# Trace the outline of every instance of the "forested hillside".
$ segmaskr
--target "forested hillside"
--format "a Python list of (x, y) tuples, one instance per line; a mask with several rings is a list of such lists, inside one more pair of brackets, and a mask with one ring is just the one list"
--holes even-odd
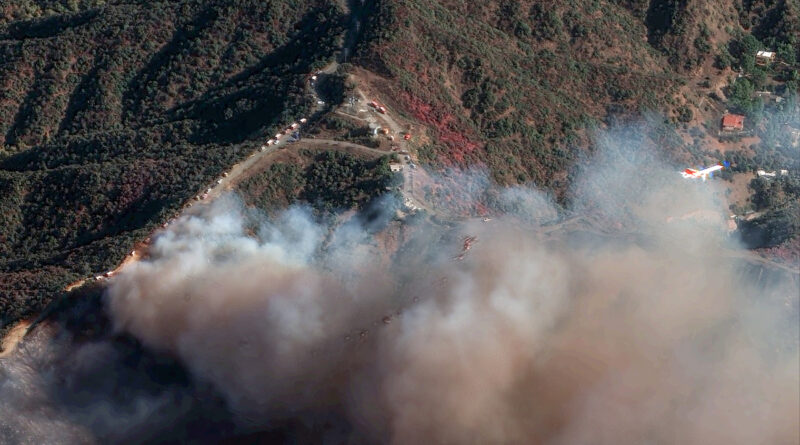
[(70, 281), (112, 268), (134, 244), (225, 169), (253, 149), (253, 142), (272, 132), (275, 126), (307, 111), (311, 104), (304, 92), (306, 75), (332, 58), (344, 33), (344, 13), (337, 4), (323, 1), (182, 1), (89, 2), (55, 1), (13, 2), (0, 10), (0, 270), (0, 326), (41, 308)]
[[(798, 0), (563, 0), (502, 0), (487, 2), (456, 0), (385, 0), (363, 1), (291, 0), (131, 0), (25, 0), (5, 3), (0, 14), (0, 327), (40, 309), (70, 282), (113, 268), (131, 248), (231, 165), (243, 159), (285, 124), (319, 110), (314, 123), (335, 127), (335, 100), (319, 92), (326, 101), (316, 102), (308, 82), (310, 74), (334, 60), (340, 61), (334, 97), (344, 96), (349, 74), (385, 103), (398, 120), (415, 127), (415, 138), (408, 142), (415, 160), (434, 168), (446, 165), (485, 167), (499, 184), (527, 183), (551, 191), (560, 202), (567, 202), (576, 162), (593, 151), (593, 130), (646, 117), (652, 141), (668, 157), (682, 161), (727, 157), (737, 173), (764, 167), (784, 169), (797, 159), (785, 121), (796, 115), (797, 102), (789, 100), (800, 84), (800, 8)], [(265, 208), (302, 199), (331, 209), (363, 204), (365, 196), (383, 191), (386, 166), (332, 155), (315, 159), (316, 167), (275, 164), (267, 173), (244, 184), (252, 201)], [(723, 109), (747, 115), (747, 133), (759, 139), (721, 153), (715, 136)], [(356, 143), (378, 146), (362, 123), (345, 137)], [(772, 66), (755, 66), (755, 51), (771, 48), (778, 56)], [(781, 220), (792, 216), (792, 199), (782, 199), (779, 210)], [(774, 100), (769, 105), (755, 92), (760, 89)], [(793, 197), (797, 187), (786, 187), (779, 192)], [(781, 240), (795, 236), (796, 224), (789, 233), (780, 232)]]
[[(505, 183), (530, 182), (561, 192), (570, 181), (565, 172), (576, 158), (576, 151), (590, 146), (587, 130), (649, 111), (685, 120), (691, 111), (681, 102), (698, 100), (708, 91), (695, 87), (700, 80), (718, 76), (733, 63), (738, 70), (752, 64), (757, 49), (772, 48), (791, 65), (797, 60), (800, 29), (799, 9), (797, 0), (720, 2), (700, 0), (572, 0), (561, 2), (538, 0), (503, 0), (489, 3), (458, 0), (383, 0), (374, 5), (354, 60), (389, 79), (382, 85), (398, 109), (405, 110), (411, 118), (427, 124), (434, 132), (434, 143), (420, 149), (420, 154), (432, 163), (486, 164), (496, 180)], [(680, 157), (684, 148), (658, 141), (662, 148)], [(689, 99), (677, 99), (680, 89)]]
[(305, 202), (320, 212), (330, 212), (350, 209), (360, 204), (364, 204), (389, 191), (386, 189), (398, 185), (402, 180), (399, 173), (391, 173), (389, 166), (390, 157), (386, 156), (373, 160), (363, 160), (347, 153), (329, 151), (321, 153), (309, 150), (301, 150), (285, 162), (277, 162), (261, 173), (245, 180), (239, 188), (246, 201), (269, 212), (283, 209), (299, 200)]
[(647, 28), (629, 11), (608, 1), (535, 2), (501, 1), (488, 4), (455, 0), (424, 2), (408, 1), (384, 2), (374, 16), (370, 29), (377, 37), (365, 40), (357, 55), (359, 62), (393, 79), (388, 88), (394, 91), (400, 108), (408, 110), (411, 116), (437, 129), (437, 142), (422, 151), (431, 162), (486, 163), (496, 179), (507, 183), (533, 181), (539, 185), (560, 188), (567, 184), (564, 171), (574, 158), (574, 151), (585, 142), (583, 130), (596, 126), (608, 114), (660, 108), (682, 80), (646, 40)]

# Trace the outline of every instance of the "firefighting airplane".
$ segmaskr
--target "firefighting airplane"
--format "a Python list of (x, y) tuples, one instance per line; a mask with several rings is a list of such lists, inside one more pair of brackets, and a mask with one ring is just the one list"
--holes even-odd
[(688, 168), (681, 172), (681, 173), (684, 178), (691, 179), (701, 178), (704, 182), (709, 177), (713, 178), (713, 172), (731, 167), (728, 161), (723, 161), (725, 162), (703, 169), (699, 169), (699, 170)]

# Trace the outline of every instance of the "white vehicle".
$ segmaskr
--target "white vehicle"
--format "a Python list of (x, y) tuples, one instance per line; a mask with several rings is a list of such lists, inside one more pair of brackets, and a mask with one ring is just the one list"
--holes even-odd
[(325, 103), (324, 101), (320, 100), (318, 100), (317, 103), (319, 105), (324, 105)]
[(299, 121), (299, 122), (304, 124), (305, 122), (306, 124), (307, 120), (306, 118), (301, 118)]

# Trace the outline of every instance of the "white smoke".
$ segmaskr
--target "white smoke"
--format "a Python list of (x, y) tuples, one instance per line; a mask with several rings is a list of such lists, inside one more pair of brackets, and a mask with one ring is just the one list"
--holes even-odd
[[(702, 187), (671, 179), (665, 169), (638, 164), (627, 168), (597, 168), (581, 184), (585, 207), (603, 215), (608, 226), (635, 227), (637, 242), (604, 240), (604, 233), (552, 233), (502, 217), (487, 224), (469, 221), (453, 229), (422, 225), (388, 228), (378, 236), (354, 222), (330, 230), (315, 223), (308, 212), (295, 207), (271, 223), (230, 196), (207, 207), (196, 207), (155, 240), (150, 257), (125, 270), (108, 290), (109, 306), (117, 328), (132, 333), (150, 347), (178, 355), (200, 379), (216, 385), (246, 427), (256, 430), (278, 421), (318, 412), (337, 412), (353, 427), (348, 439), (398, 443), (796, 443), (798, 439), (797, 276), (750, 285), (736, 247), (719, 228), (688, 219), (673, 221), (669, 218), (699, 208), (722, 214), (711, 183)], [(537, 195), (515, 190), (503, 198), (539, 206), (519, 214), (552, 215), (555, 211)], [(479, 237), (462, 261), (454, 259), (466, 234)], [(403, 238), (396, 250), (388, 253), (378, 244), (382, 235)]]
[[(580, 174), (567, 224), (555, 224), (559, 212), (541, 193), (520, 188), (484, 193), (485, 180), (466, 188), (463, 196), (492, 196), (508, 215), (441, 225), (423, 221), (405, 225), (382, 214), (377, 225), (358, 215), (332, 227), (318, 223), (308, 209), (294, 206), (271, 220), (230, 194), (209, 205), (196, 205), (153, 239), (147, 258), (129, 265), (112, 281), (105, 298), (116, 332), (132, 334), (150, 349), (179, 358), (200, 385), (208, 384), (221, 393), (241, 432), (286, 429), (286, 441), (354, 443), (699, 443), (706, 444), (799, 443), (798, 274), (742, 261), (750, 255), (720, 230), (725, 215), (716, 182), (688, 183), (652, 155), (606, 142), (609, 146)], [(99, 395), (85, 399), (73, 395), (91, 392), (88, 376), (114, 375), (119, 369), (102, 357), (121, 355), (100, 343), (35, 351), (27, 342), (16, 361), (0, 361), (0, 437), (22, 443), (113, 441), (133, 437), (124, 430), (193, 416), (183, 388), (164, 395), (143, 391), (121, 400), (111, 397), (133, 373), (107, 382)], [(484, 176), (471, 171), (464, 179), (449, 177), (453, 184)], [(465, 252), (465, 236), (478, 237)], [(64, 386), (60, 376), (81, 381)]]

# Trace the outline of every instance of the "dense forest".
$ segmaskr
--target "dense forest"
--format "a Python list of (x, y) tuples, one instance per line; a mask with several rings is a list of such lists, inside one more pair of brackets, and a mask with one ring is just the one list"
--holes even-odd
[(305, 93), (305, 75), (332, 59), (340, 47), (346, 18), (341, 8), (326, 1), (181, 1), (39, 1), (13, 2), (0, 11), (0, 257), (0, 327), (39, 310), (70, 282), (114, 267), (131, 247), (227, 168), (253, 150), (256, 143), (283, 123), (306, 113), (312, 102)]
[(349, 154), (335, 151), (315, 152), (302, 149), (299, 155), (302, 159), (290, 163), (282, 162), (273, 164), (266, 170), (245, 180), (239, 188), (248, 202), (268, 212), (277, 210), (299, 201), (307, 203), (324, 215), (331, 212), (365, 206), (371, 200), (388, 192), (391, 188), (399, 185), (402, 181), (401, 174), (390, 172), (388, 155), (372, 161), (361, 159)]

